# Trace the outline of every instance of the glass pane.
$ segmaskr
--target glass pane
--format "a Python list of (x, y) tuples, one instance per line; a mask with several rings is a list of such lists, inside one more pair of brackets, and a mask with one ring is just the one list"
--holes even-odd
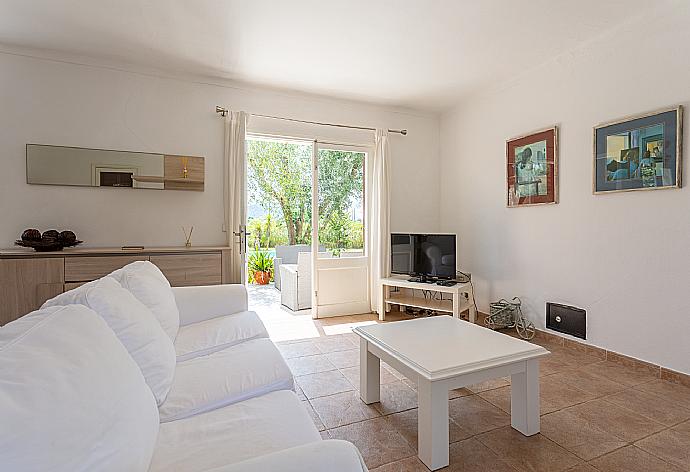
[(311, 206), (312, 176), (311, 165), (313, 146), (311, 142), (247, 138), (247, 176), (248, 194), (247, 231), (251, 234), (247, 237), (248, 279), (251, 283), (259, 282), (257, 274), (263, 266), (270, 267), (270, 282), (275, 280), (274, 258), (280, 258), (281, 264), (298, 264), (300, 257), (311, 264)]
[(326, 256), (343, 257), (364, 256), (364, 170), (366, 153), (331, 149), (320, 149), (318, 157), (319, 242), (328, 254)]

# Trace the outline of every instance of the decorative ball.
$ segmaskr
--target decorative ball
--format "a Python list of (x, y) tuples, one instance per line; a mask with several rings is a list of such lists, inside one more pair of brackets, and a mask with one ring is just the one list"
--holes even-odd
[(59, 236), (59, 232), (56, 230), (47, 230), (49, 231), (45, 231), (42, 235), (41, 240), (45, 242), (50, 242), (55, 241), (57, 240)]
[(22, 233), (21, 238), (24, 241), (40, 241), (41, 239), (41, 234), (39, 230), (37, 229), (27, 229)]
[(71, 231), (67, 230), (59, 233), (58, 240), (59, 241), (64, 244), (73, 244), (75, 243), (77, 239), (75, 233)]

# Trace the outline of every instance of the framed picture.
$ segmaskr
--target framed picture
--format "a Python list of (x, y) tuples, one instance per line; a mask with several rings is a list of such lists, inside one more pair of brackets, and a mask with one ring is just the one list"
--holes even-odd
[(630, 117), (596, 126), (593, 135), (594, 143), (593, 194), (639, 190), (649, 190), (675, 188), (681, 188), (682, 150), (682, 106)]
[(507, 207), (513, 207), (557, 203), (558, 199), (558, 128), (557, 126), (512, 139), (507, 141), (506, 146), (507, 176)]

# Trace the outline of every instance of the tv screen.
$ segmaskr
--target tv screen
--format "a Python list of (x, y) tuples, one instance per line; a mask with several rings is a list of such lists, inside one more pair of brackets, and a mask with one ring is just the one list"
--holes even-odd
[(435, 234), (391, 233), (391, 272), (397, 274), (405, 274), (439, 278), (456, 278), (456, 235), (450, 234)]

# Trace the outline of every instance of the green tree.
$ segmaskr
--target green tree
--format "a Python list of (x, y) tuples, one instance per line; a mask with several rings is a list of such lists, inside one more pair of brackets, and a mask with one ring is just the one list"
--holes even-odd
[(275, 207), (279, 208), (283, 216), (287, 230), (289, 244), (305, 243), (309, 242), (309, 230), (311, 183), (311, 174), (310, 170), (311, 150), (310, 146), (284, 142), (260, 140), (249, 140), (247, 144), (248, 178), (248, 185), (251, 197), (269, 211)]
[[(247, 152), (248, 170), (248, 186), (252, 199), (261, 203), (266, 210), (279, 209), (282, 214), (287, 234), (288, 244), (311, 243), (311, 167), (312, 145), (285, 142), (262, 140), (248, 140)], [(318, 163), (319, 175), (319, 209), (320, 229), (324, 234), (337, 232), (338, 228), (328, 228), (328, 225), (342, 225), (342, 216), (353, 202), (363, 200), (364, 153), (358, 153), (328, 150), (320, 150)], [(332, 243), (340, 243), (344, 239), (339, 236)]]

